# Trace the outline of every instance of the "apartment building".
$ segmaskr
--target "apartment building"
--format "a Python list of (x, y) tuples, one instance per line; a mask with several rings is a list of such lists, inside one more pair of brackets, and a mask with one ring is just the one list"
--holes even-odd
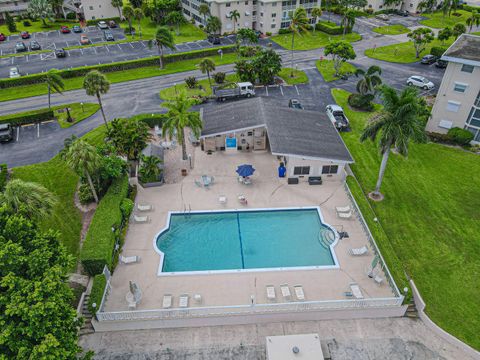
[[(73, 2), (78, 9), (80, 14), (82, 14), (85, 20), (92, 20), (119, 17), (118, 9), (111, 5), (111, 0), (73, 0)], [(66, 4), (69, 1), (65, 1)]]
[(430, 132), (441, 133), (447, 133), (450, 128), (456, 127), (463, 128), (471, 132), (474, 136), (474, 142), (480, 143), (480, 36), (467, 34), (463, 34), (454, 42), (442, 56), (442, 60), (449, 61), (433, 107), (431, 117), (427, 123), (426, 130)]
[[(263, 1), (255, 0), (244, 0), (240, 1), (222, 0), (182, 0), (182, 4), (184, 13), (188, 18), (193, 18), (198, 23), (205, 24), (203, 16), (199, 14), (198, 10), (201, 3), (205, 3), (209, 5), (210, 9), (210, 14), (219, 18), (222, 23), (222, 28), (221, 33), (226, 33), (243, 28), (248, 28), (265, 33), (270, 32), (274, 34), (278, 33), (279, 29), (289, 27), (289, 13), (300, 6), (305, 7), (309, 16), (313, 7), (320, 6), (321, 0), (290, 0), (286, 1), (268, 0)], [(235, 25), (229, 14), (234, 10), (238, 10), (240, 16)], [(312, 24), (315, 20), (311, 18), (310, 21)]]
[(9, 15), (16, 16), (26, 12), (28, 7), (29, 1), (30, 0), (19, 0), (15, 1), (9, 0), (0, 0), (0, 21), (4, 21), (4, 14), (7, 12), (11, 14)]

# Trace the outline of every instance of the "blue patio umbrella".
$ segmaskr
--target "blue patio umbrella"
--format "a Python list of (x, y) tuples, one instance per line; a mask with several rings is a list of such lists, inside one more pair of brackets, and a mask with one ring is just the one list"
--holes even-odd
[(243, 165), (238, 166), (236, 171), (238, 175), (244, 177), (251, 176), (254, 172), (255, 170), (252, 165), (245, 164)]

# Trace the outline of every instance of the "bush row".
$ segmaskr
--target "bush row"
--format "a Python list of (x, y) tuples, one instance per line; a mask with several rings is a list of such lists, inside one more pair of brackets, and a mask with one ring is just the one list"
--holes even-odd
[(163, 124), (163, 122), (166, 118), (166, 114), (154, 114), (152, 117), (152, 114), (140, 114), (129, 118), (133, 120), (138, 120), (143, 122), (147, 124), (150, 128), (154, 128), (156, 125), (161, 127)]
[(447, 49), (447, 47), (441, 47), (435, 46), (437, 47), (432, 47), (430, 51), (430, 54), (440, 58)]
[[(104, 73), (129, 70), (138, 68), (154, 66), (158, 66), (158, 56), (148, 58), (98, 65), (75, 68), (59, 71), (59, 75), (63, 78), (66, 79), (84, 76), (91, 70), (98, 70)], [(234, 46), (224, 46), (181, 53), (165, 55), (164, 58), (164, 64), (167, 64), (179, 61), (217, 55), (220, 48), (225, 53), (229, 53), (235, 51)], [(35, 84), (44, 82), (44, 74), (34, 74), (12, 79), (6, 79), (0, 80), (0, 89), (9, 88), (18, 86)]]
[(119, 17), (114, 17), (110, 18), (103, 18), (91, 20), (87, 20), (87, 25), (90, 26), (96, 25), (99, 23), (97, 22), (103, 21), (107, 22), (107, 23), (112, 20), (116, 22), (117, 24), (118, 25), (121, 21)]
[(427, 132), (427, 134), (433, 142), (438, 142), (455, 145), (466, 146), (472, 141), (474, 137), (472, 133), (467, 130), (456, 127), (451, 129), (445, 134), (438, 133), (432, 132)]
[[(95, 315), (95, 312), (98, 311), (103, 295), (106, 284), (106, 279), (104, 275), (102, 274), (97, 274), (99, 275), (95, 275), (90, 295), (89, 301), (87, 305), (88, 309), (92, 315)], [(92, 304), (96, 304), (95, 308)]]
[(117, 179), (115, 179), (105, 195), (99, 203), (87, 233), (86, 238), (81, 251), (81, 260), (85, 271), (92, 276), (101, 273), (105, 265), (111, 269), (116, 233), (121, 228), (124, 220), (120, 209), (120, 205), (123, 199), (127, 197), (128, 193), (128, 177), (125, 175)]
[(0, 192), (2, 192), (6, 186), (7, 180), (8, 175), (7, 166), (6, 164), (0, 164)]
[[(326, 33), (330, 35), (338, 35), (343, 34), (344, 28), (332, 22), (325, 21), (321, 21), (316, 24), (316, 30), (318, 30)], [(353, 30), (351, 28), (347, 28), (347, 33), (349, 33)]]
[(0, 117), (0, 123), (9, 123), (14, 126), (21, 125), (50, 120), (54, 119), (54, 114), (53, 110), (43, 109), (39, 109), (41, 110), (36, 110), (28, 112), (21, 113), (9, 115), (4, 116)]

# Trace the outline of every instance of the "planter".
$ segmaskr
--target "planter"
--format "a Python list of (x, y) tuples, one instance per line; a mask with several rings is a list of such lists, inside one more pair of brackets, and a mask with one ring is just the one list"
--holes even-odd
[(181, 169), (181, 175), (183, 176), (187, 176), (187, 169)]

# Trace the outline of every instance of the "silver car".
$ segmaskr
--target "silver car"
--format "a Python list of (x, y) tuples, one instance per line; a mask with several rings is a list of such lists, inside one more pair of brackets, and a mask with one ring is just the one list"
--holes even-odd
[(416, 75), (408, 78), (407, 83), (408, 86), (414, 86), (419, 87), (425, 90), (430, 90), (434, 88), (436, 86), (430, 81), (422, 76), (416, 76)]

